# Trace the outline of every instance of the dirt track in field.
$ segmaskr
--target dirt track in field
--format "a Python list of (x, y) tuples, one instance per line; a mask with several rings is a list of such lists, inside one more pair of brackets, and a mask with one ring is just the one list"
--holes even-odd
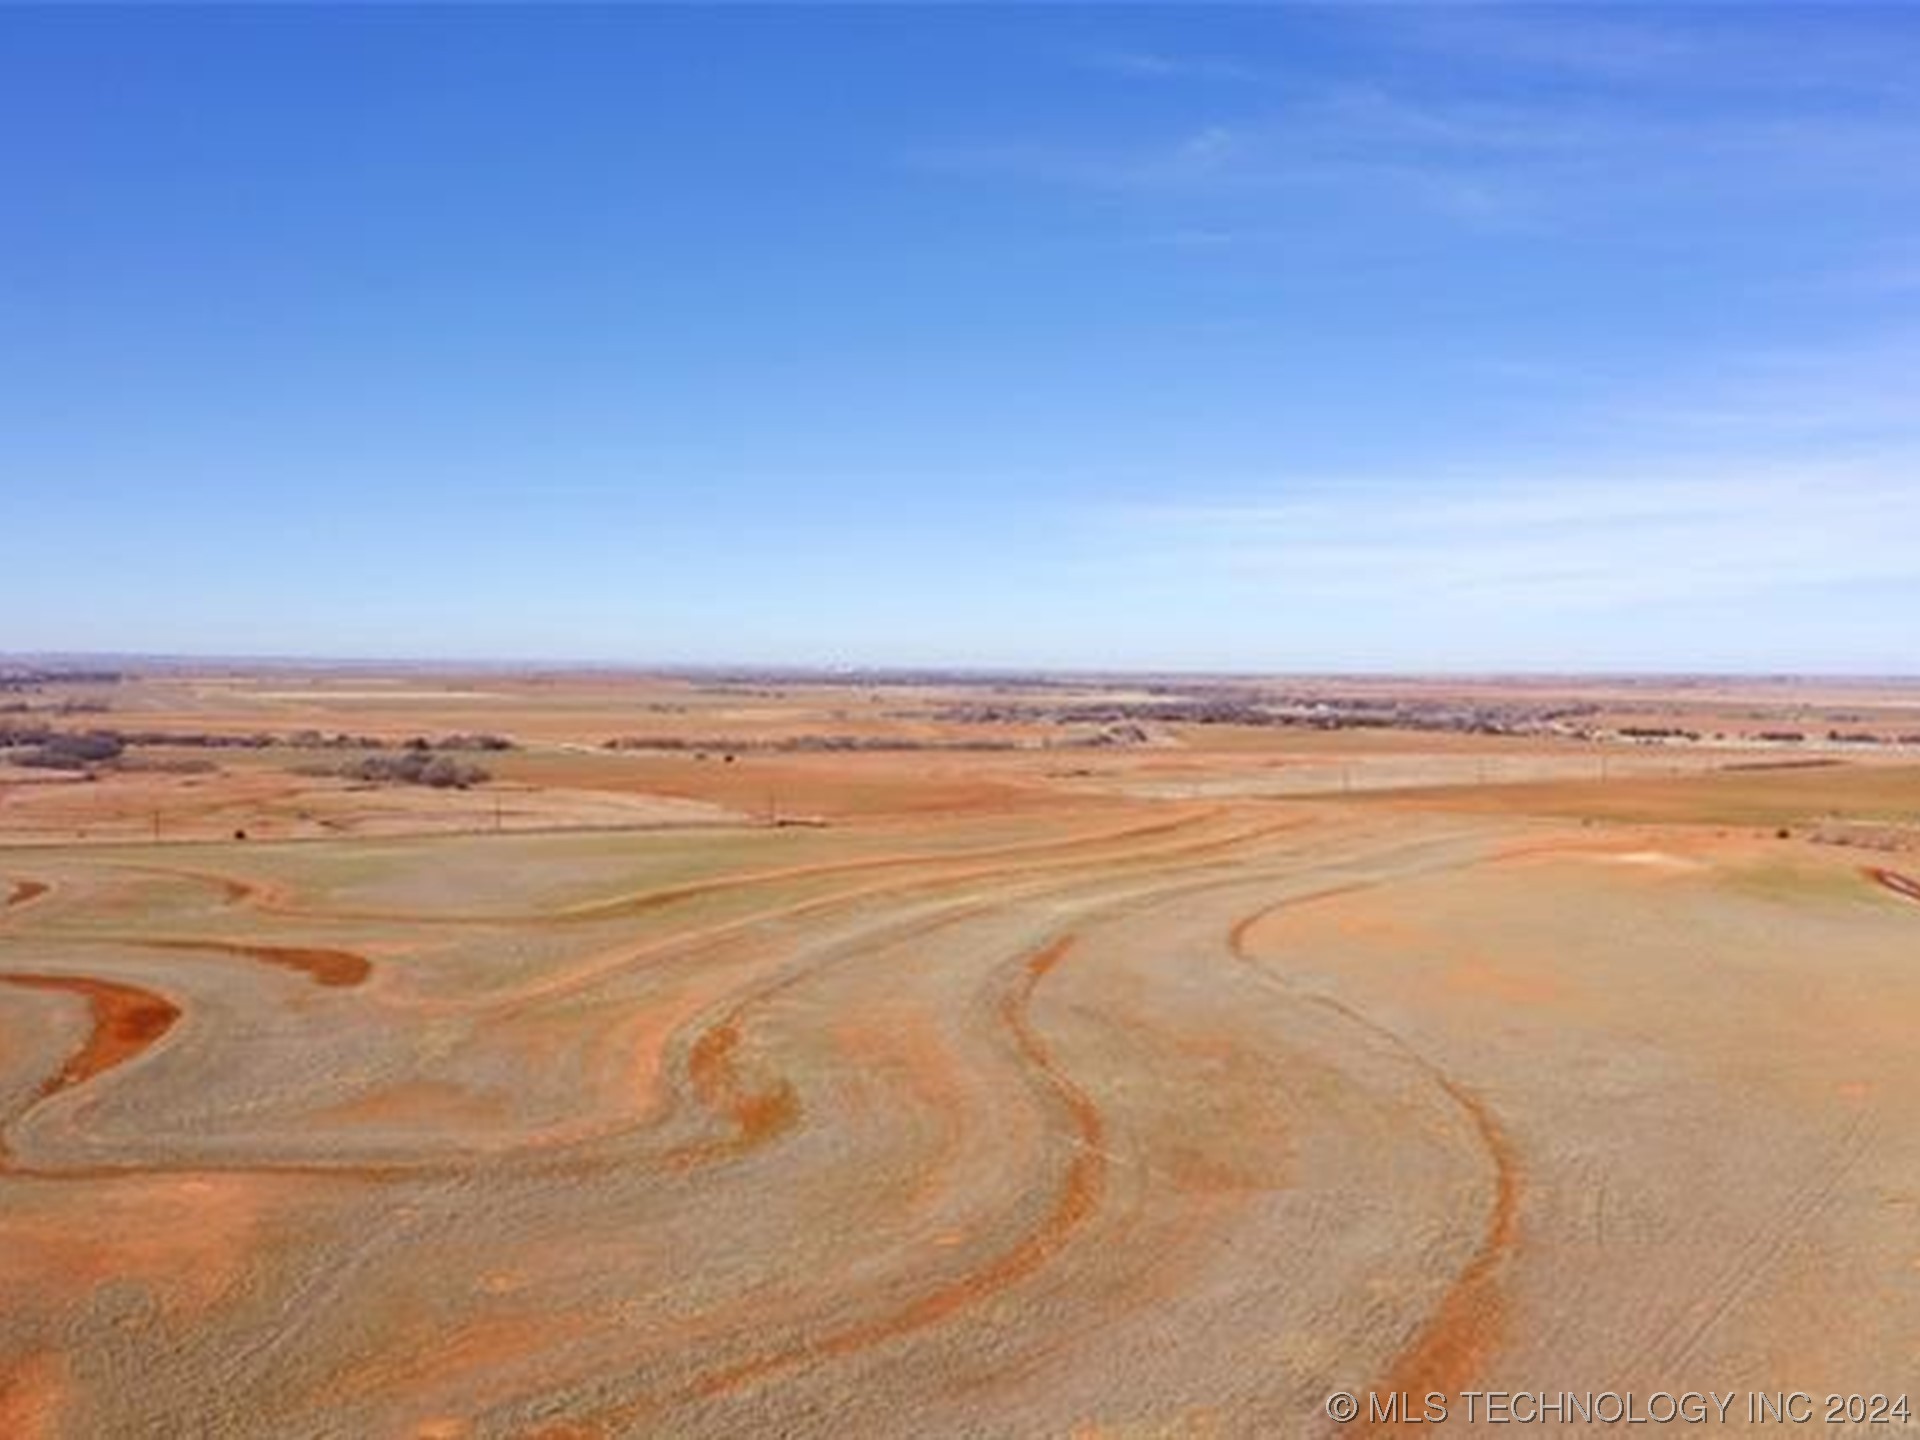
[(1900, 872), (1880, 867), (1869, 867), (1864, 872), (1868, 877), (1885, 888), (1908, 899), (1920, 902), (1920, 881)]

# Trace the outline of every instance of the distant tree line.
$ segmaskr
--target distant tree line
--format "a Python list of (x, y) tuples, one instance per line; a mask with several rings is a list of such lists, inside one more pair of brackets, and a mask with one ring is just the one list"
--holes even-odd
[(118, 684), (125, 678), (121, 672), (110, 670), (61, 670), (27, 666), (0, 666), (0, 691), (36, 691), (46, 684), (61, 683), (88, 684)]
[(490, 772), (477, 763), (423, 749), (404, 749), (398, 753), (380, 753), (333, 765), (298, 766), (295, 773), (346, 779), (373, 784), (391, 783), (462, 789), (484, 783), (491, 778)]
[(25, 701), (11, 701), (0, 704), (0, 714), (18, 714), (41, 713), (63, 716), (105, 713), (113, 708), (108, 702), (97, 700), (66, 699), (57, 702), (37, 703)]
[(56, 728), (43, 720), (0, 719), (0, 753), (13, 764), (37, 768), (86, 771), (127, 761), (129, 768), (159, 769), (149, 757), (136, 766), (128, 752), (136, 748), (263, 749), (279, 746), (297, 749), (353, 750), (373, 753), (339, 766), (309, 767), (299, 773), (339, 775), (366, 780), (464, 787), (490, 778), (481, 766), (458, 758), (461, 752), (499, 752), (514, 749), (511, 739), (491, 733), (456, 733), (433, 739), (418, 735), (395, 746), (377, 737), (304, 730), (289, 734), (97, 729), (75, 731)]
[(23, 753), (9, 757), (17, 764), (36, 768), (87, 771), (100, 764), (117, 760), (126, 748), (120, 737), (109, 732), (52, 733)]
[(1003, 738), (973, 737), (930, 737), (823, 734), (756, 738), (657, 736), (614, 737), (603, 742), (602, 748), (613, 751), (660, 751), (694, 754), (697, 759), (716, 753), (729, 761), (741, 753), (795, 754), (820, 753), (1007, 752), (1021, 750), (1089, 748), (1143, 744), (1151, 738), (1141, 726), (1128, 722), (1108, 723), (1096, 733), (1025, 742)]
[(1386, 728), (1485, 734), (1525, 734), (1545, 732), (1586, 711), (1577, 706), (1536, 707), (1372, 698), (1267, 697), (1237, 693), (1206, 693), (1180, 698), (1158, 698), (1148, 701), (1066, 701), (1054, 704), (1013, 702), (952, 704), (934, 710), (930, 718), (959, 724), (1172, 724), (1333, 730)]
[(614, 737), (603, 742), (602, 748), (613, 751), (654, 750), (681, 752), (732, 754), (752, 752), (779, 753), (946, 751), (1005, 751), (1020, 748), (1015, 741), (1000, 739), (924, 739), (896, 736), (857, 736), (840, 734), (758, 738), (655, 736)]

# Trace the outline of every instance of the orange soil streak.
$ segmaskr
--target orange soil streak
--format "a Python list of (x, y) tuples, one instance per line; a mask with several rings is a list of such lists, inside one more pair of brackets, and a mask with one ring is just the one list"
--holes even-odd
[(1232, 832), (1225, 836), (1102, 857), (1055, 859), (1023, 866), (1001, 865), (944, 873), (838, 892), (752, 913), (697, 931), (673, 933), (636, 949), (621, 948), (588, 962), (586, 966), (543, 979), (509, 994), (488, 997), (482, 1005), (507, 1016), (525, 1005), (586, 989), (636, 964), (658, 955), (685, 956), (689, 947), (715, 943), (775, 921), (790, 921), (872, 900), (901, 898), (909, 895), (1022, 876), (1101, 865), (1114, 868), (1152, 860), (1167, 860), (1216, 852), (1298, 828), (1302, 822), (1292, 820)]
[(55, 1435), (59, 1410), (70, 1380), (67, 1358), (55, 1351), (41, 1351), (15, 1361), (11, 1373), (0, 1375), (0, 1432), (13, 1440), (38, 1440)]
[[(696, 1041), (689, 1062), (690, 1073), (697, 1065), (705, 1072), (708, 1087), (701, 1098), (720, 1097), (715, 1107), (734, 1121), (738, 1134), (720, 1143), (688, 1146), (664, 1157), (675, 1168), (732, 1157), (786, 1132), (799, 1118), (798, 1100), (784, 1080), (770, 1091), (747, 1092), (731, 1071), (731, 1055), (738, 1042), (737, 1024), (749, 1001), (736, 1008), (716, 1030), (733, 1032), (717, 1040), (711, 1031)], [(434, 1174), (466, 1174), (463, 1162), (325, 1162), (296, 1160), (215, 1166), (198, 1162), (173, 1166), (143, 1162), (137, 1169), (153, 1173), (176, 1169), (203, 1172), (323, 1176), (376, 1182)], [(1114, 863), (1167, 856), (1207, 853), (1296, 828), (1296, 821), (1236, 832), (1224, 838), (1122, 855)], [(215, 940), (138, 939), (126, 942), (158, 948), (234, 952), (265, 958), (259, 951), (290, 948), (250, 946)], [(801, 913), (832, 907), (849, 900), (892, 893), (895, 887), (875, 887), (848, 895), (823, 897), (779, 913)], [(62, 1179), (116, 1178), (137, 1167), (95, 1166), (58, 1171)], [(913, 930), (936, 927), (956, 918), (948, 914), (914, 925)], [(750, 927), (751, 919), (720, 926), (714, 934)], [(968, 879), (1004, 874), (1007, 870), (969, 871)], [(909, 891), (937, 883), (921, 880), (899, 887)], [(1038, 869), (1079, 868), (1061, 861)], [(796, 974), (772, 988), (778, 990), (802, 977)], [(976, 913), (980, 906), (970, 904), (962, 913)]]
[[(1489, 1108), (1474, 1092), (1459, 1083), (1397, 1034), (1361, 1012), (1328, 996), (1302, 997), (1338, 1013), (1382, 1037), (1426, 1072), (1470, 1121), (1492, 1166), (1495, 1193), (1478, 1246), (1419, 1330), (1396, 1358), (1376, 1389), (1413, 1394), (1456, 1391), (1478, 1374), (1495, 1347), (1504, 1326), (1504, 1300), (1499, 1283), (1499, 1268), (1516, 1241), (1522, 1180), (1519, 1159)], [(1236, 923), (1229, 932), (1229, 946), (1241, 960), (1255, 963), (1246, 940), (1255, 923), (1293, 902), (1260, 910)], [(1390, 1432), (1358, 1420), (1344, 1427), (1341, 1434), (1355, 1436)]]
[(662, 888), (587, 902), (549, 912), (505, 912), (473, 915), (358, 908), (333, 908), (297, 905), (287, 888), (226, 877), (215, 872), (139, 867), (227, 886), (232, 898), (252, 900), (254, 907), (270, 913), (318, 918), (400, 921), (425, 925), (469, 926), (508, 923), (568, 923), (630, 917), (688, 899), (782, 882), (921, 866), (932, 867), (962, 862), (1071, 852), (1173, 833), (1199, 825), (1221, 813), (1217, 808), (1163, 820), (1055, 839), (966, 849), (863, 857), (725, 874)]
[[(784, 1081), (767, 1091), (746, 1092), (731, 1063), (738, 1040), (738, 1021), (750, 1006), (798, 982), (804, 974), (793, 974), (743, 1000), (695, 1041), (689, 1056), (689, 1078), (701, 1103), (731, 1119), (737, 1134), (724, 1142), (688, 1145), (669, 1152), (664, 1161), (675, 1168), (686, 1168), (717, 1159), (732, 1158), (783, 1133), (799, 1120), (799, 1103)], [(976, 869), (954, 876), (920, 880), (813, 899), (774, 913), (791, 917), (844, 904), (847, 900), (879, 895), (893, 896), (1013, 873), (1010, 866), (987, 870)], [(1151, 851), (1124, 853), (1109, 863), (1114, 865), (1146, 857), (1200, 854), (1292, 829), (1296, 821), (1238, 832), (1227, 837)], [(1027, 869), (1034, 872), (1080, 868), (1085, 862), (1054, 861)], [(942, 926), (958, 917), (944, 915), (911, 927), (914, 931)], [(710, 934), (718, 936), (753, 922), (731, 922)], [(969, 906), (961, 913), (972, 913), (978, 906)], [(682, 937), (668, 937), (668, 945)]]
[(169, 1030), (181, 1013), (177, 1006), (153, 992), (120, 983), (79, 976), (20, 974), (5, 974), (0, 980), (19, 987), (75, 993), (87, 999), (92, 1015), (92, 1031), (83, 1046), (70, 1057), (60, 1071), (41, 1083), (36, 1098), (43, 1099), (82, 1083), (139, 1055)]
[(1504, 1301), (1499, 1282), (1499, 1266), (1515, 1243), (1521, 1182), (1517, 1158), (1489, 1109), (1471, 1091), (1434, 1071), (1445, 1093), (1469, 1116), (1494, 1167), (1495, 1193), (1479, 1245), (1411, 1343), (1402, 1350), (1379, 1388), (1413, 1394), (1459, 1390), (1479, 1373), (1497, 1344), (1504, 1324)]
[(259, 888), (253, 884), (235, 877), (214, 875), (207, 878), (221, 890), (225, 903), (231, 906), (241, 905), (255, 898), (259, 893)]
[(1209, 810), (1195, 815), (1056, 840), (964, 850), (951, 853), (932, 852), (823, 862), (712, 878), (648, 892), (569, 908), (550, 918), (572, 921), (593, 920), (636, 914), (684, 899), (735, 888), (753, 888), (770, 883), (917, 866), (936, 866), (960, 862), (1070, 853), (1125, 841), (1144, 840), (1184, 830), (1210, 819), (1218, 812)]
[(1257, 962), (1248, 947), (1247, 938), (1254, 926), (1282, 908), (1297, 908), (1374, 888), (1380, 882), (1368, 881), (1354, 881), (1295, 896), (1279, 905), (1268, 906), (1254, 912), (1234, 924), (1228, 934), (1228, 945), (1236, 957), (1250, 964)]
[[(695, 1043), (689, 1066), (696, 1092), (735, 1123), (736, 1136), (718, 1145), (692, 1146), (668, 1156), (668, 1163), (678, 1165), (731, 1156), (772, 1139), (797, 1123), (800, 1105), (784, 1080), (768, 1091), (748, 1092), (732, 1069), (732, 1053), (738, 1043), (737, 1012)], [(209, 939), (144, 938), (123, 942), (160, 949), (230, 953), (307, 970), (322, 956), (329, 978), (316, 977), (322, 984), (351, 985), (371, 969), (364, 958), (348, 952), (249, 944)], [(325, 1163), (308, 1161), (282, 1161), (233, 1166), (139, 1166), (149, 1172), (183, 1167), (201, 1171), (314, 1175), (378, 1181), (430, 1173), (463, 1174), (460, 1164)], [(1194, 843), (1122, 854), (1114, 863), (1204, 854), (1297, 828), (1297, 820), (1253, 828)], [(962, 875), (914, 881), (903, 887), (874, 887), (847, 895), (820, 897), (776, 913), (807, 913), (859, 899), (1006, 874), (1010, 868), (969, 870)], [(1007, 847), (1014, 851), (1071, 850), (1124, 837), (1189, 828), (1192, 818), (1077, 839), (1057, 846)], [(92, 1166), (59, 1172), (65, 1178), (111, 1178), (126, 1173), (124, 1167)], [(1095, 861), (1056, 861), (1038, 869), (1074, 869)], [(716, 934), (749, 927), (760, 916), (718, 927)], [(202, 873), (194, 877), (214, 881), (214, 876)], [(1048, 959), (1038, 974), (1052, 966)]]
[[(788, 1130), (799, 1119), (800, 1107), (789, 1083), (781, 1081), (768, 1091), (748, 1092), (732, 1059), (740, 1039), (739, 1022), (751, 1007), (815, 975), (803, 969), (764, 984), (735, 1004), (723, 1019), (705, 1028), (690, 1046), (687, 1077), (695, 1095), (705, 1107), (730, 1119), (738, 1133), (723, 1143), (686, 1145), (668, 1153), (664, 1161), (678, 1169), (716, 1159), (731, 1158)], [(980, 905), (973, 904), (902, 927), (895, 938), (932, 931), (979, 912)]]
[(0, 908), (10, 909), (26, 905), (48, 893), (50, 886), (45, 882), (30, 880), (12, 882), (8, 896)]
[(1899, 895), (1920, 903), (1920, 881), (1896, 871), (1877, 867), (1867, 867), (1862, 871), (1868, 878)]
[(799, 1122), (800, 1106), (790, 1084), (781, 1080), (767, 1090), (750, 1090), (743, 1080), (733, 1059), (740, 1037), (736, 1017), (705, 1030), (693, 1046), (689, 1058), (689, 1077), (696, 1095), (707, 1108), (724, 1116), (736, 1131), (733, 1137), (719, 1145), (693, 1146), (671, 1153), (667, 1163), (680, 1167), (754, 1148), (773, 1139)]
[(211, 939), (144, 938), (129, 942), (148, 948), (175, 951), (208, 951), (239, 956), (271, 965), (301, 971), (323, 987), (351, 987), (361, 984), (371, 972), (371, 963), (362, 956), (345, 950), (272, 945)]
[(231, 907), (251, 903), (261, 908), (273, 908), (270, 901), (282, 897), (283, 889), (279, 884), (253, 880), (217, 871), (175, 866), (147, 865), (128, 865), (121, 867), (141, 873), (187, 880), (220, 889), (224, 904)]
[(1053, 942), (1027, 960), (1022, 976), (1001, 1001), (1000, 1013), (1022, 1053), (1068, 1113), (1077, 1144), (1055, 1205), (1038, 1227), (1014, 1247), (981, 1269), (955, 1278), (896, 1313), (833, 1334), (810, 1346), (744, 1363), (703, 1380), (694, 1393), (707, 1397), (804, 1361), (844, 1355), (936, 1323), (1032, 1274), (1059, 1250), (1070, 1233), (1096, 1211), (1105, 1180), (1104, 1124), (1092, 1100), (1057, 1069), (1043, 1040), (1033, 1028), (1026, 1013), (1035, 989), (1069, 952), (1074, 940), (1069, 934)]
[[(716, 1142), (697, 1142), (666, 1152), (661, 1161), (677, 1170), (736, 1157), (787, 1132), (800, 1120), (801, 1106), (790, 1085), (782, 1079), (766, 1090), (750, 1090), (741, 1080), (731, 1058), (739, 1042), (739, 1022), (750, 1006), (807, 977), (808, 971), (788, 976), (745, 999), (695, 1040), (689, 1052), (689, 1080), (701, 1102), (732, 1123), (736, 1134)], [(465, 1160), (409, 1163), (287, 1161), (216, 1167), (224, 1172), (343, 1176), (371, 1181), (467, 1173)], [(665, 948), (691, 941), (713, 941), (775, 915), (794, 915), (838, 907), (852, 900), (897, 894), (1019, 872), (1007, 867), (826, 896), (726, 924), (699, 935), (666, 937)], [(1298, 828), (1300, 822), (1289, 820), (1198, 842), (1125, 853), (1106, 863), (1118, 865), (1174, 856), (1193, 857), (1263, 839)], [(908, 933), (936, 928), (984, 908), (977, 901), (959, 910), (914, 923)], [(555, 1172), (607, 1163), (551, 1157)], [(1028, 868), (1038, 871), (1081, 868), (1096, 861), (1056, 862)], [(224, 942), (183, 941), (132, 942), (224, 949)], [(82, 1178), (123, 1173), (114, 1167), (60, 1172)], [(624, 1132), (624, 1128), (587, 1137), (596, 1142)], [(1366, 887), (1362, 882), (1338, 887), (1338, 893)], [(631, 960), (662, 947), (648, 946)], [(142, 1170), (171, 1168), (148, 1163)], [(196, 1172), (210, 1169), (205, 1164), (194, 1164)], [(1327, 898), (1331, 890), (1309, 898)]]
[[(1064, 1234), (1047, 1235), (1048, 1228), (1067, 1229), (1097, 1208), (1107, 1163), (1101, 1144), (1105, 1128), (1092, 1102), (1034, 1050), (1046, 1055), (1044, 1044), (1024, 1025), (1024, 1007), (1039, 979), (1056, 966), (1072, 942), (1069, 936), (1028, 958), (1023, 989), (1003, 999), (1000, 1008), (1027, 1060), (1046, 1065), (1041, 1074), (1051, 1090), (1067, 1102), (1076, 1119), (1078, 1146), (1092, 1146), (1092, 1154), (1075, 1154), (1068, 1171), (1067, 1189), (1041, 1233), (985, 1269), (947, 1284), (974, 1298), (983, 1298), (1024, 1276), (1058, 1250)], [(830, 1356), (909, 1331), (957, 1308), (958, 1302), (947, 1302), (939, 1315), (922, 1315), (922, 1311), (942, 1301), (930, 1296), (892, 1319), (863, 1326), (855, 1336), (835, 1336), (792, 1355), (780, 1355), (742, 1364), (732, 1382), (714, 1376), (679, 1393), (680, 1400), (701, 1397), (819, 1356)], [(602, 1424), (616, 1424), (657, 1408), (664, 1400), (643, 1397), (586, 1420), (570, 1422), (565, 1433), (603, 1435)], [(735, 1024), (750, 1005), (815, 973), (801, 971), (742, 1001), (717, 1028)], [(987, 907), (976, 902), (956, 913), (915, 922), (902, 933), (919, 933), (980, 912)], [(744, 1307), (734, 1306), (689, 1332), (708, 1335), (722, 1330)], [(1290, 823), (1250, 832), (1255, 839), (1295, 827)], [(1172, 888), (1179, 891), (1244, 881), (1213, 881), (1196, 887), (1189, 883)], [(727, 1150), (727, 1146), (705, 1146), (696, 1158)], [(1218, 1197), (1209, 1197), (1201, 1209), (1219, 1205)], [(932, 1243), (944, 1246), (950, 1238), (937, 1236)], [(716, 1047), (728, 1051), (734, 1041)]]
[(926, 1020), (910, 1011), (875, 1005), (866, 1014), (846, 1017), (835, 1027), (834, 1044), (843, 1064), (867, 1074), (887, 1078), (904, 1092), (909, 1102), (943, 1118), (935, 1148), (916, 1166), (902, 1200), (908, 1217), (919, 1217), (939, 1199), (951, 1182), (952, 1163), (961, 1148), (957, 1118), (964, 1106), (961, 1062)]
[[(1065, 1111), (1073, 1130), (1074, 1152), (1054, 1205), (1039, 1225), (1015, 1246), (981, 1268), (954, 1277), (899, 1311), (834, 1332), (815, 1342), (747, 1361), (705, 1377), (688, 1392), (689, 1398), (708, 1398), (801, 1364), (848, 1355), (942, 1321), (1032, 1275), (1059, 1251), (1072, 1233), (1097, 1211), (1105, 1184), (1104, 1123), (1093, 1101), (1058, 1069), (1048, 1048), (1026, 1016), (1035, 988), (1067, 955), (1075, 939), (1067, 934), (1027, 958), (1021, 974), (1002, 999), (999, 1011), (1023, 1057)], [(650, 1406), (643, 1404), (616, 1412), (621, 1419)]]

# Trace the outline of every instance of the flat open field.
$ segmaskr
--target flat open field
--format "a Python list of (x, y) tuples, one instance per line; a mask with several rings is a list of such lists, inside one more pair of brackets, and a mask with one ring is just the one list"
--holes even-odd
[[(1920, 742), (1920, 687), (1892, 682), (1170, 682), (164, 670), (112, 680), (20, 679), (11, 723), (119, 735), (117, 754), (79, 768), (0, 748), (0, 1437), (1327, 1436), (1393, 1428), (1326, 1418), (1330, 1391), (1906, 1392), (1920, 1354)], [(489, 773), (444, 786), (397, 782), (380, 769), (413, 741)]]

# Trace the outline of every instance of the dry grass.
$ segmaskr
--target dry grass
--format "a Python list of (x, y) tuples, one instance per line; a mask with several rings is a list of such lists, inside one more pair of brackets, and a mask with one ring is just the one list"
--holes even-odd
[[(288, 774), (276, 753), (222, 754), (217, 776), (133, 773), (62, 786), (0, 782), (0, 1159), (0, 1431), (7, 1435), (1325, 1435), (1320, 1402), (1333, 1387), (1898, 1390), (1920, 1322), (1913, 1254), (1920, 906), (1844, 849), (1772, 837), (1826, 815), (1897, 824), (1920, 813), (1920, 768), (1899, 764), (1681, 774), (1737, 755), (1619, 748), (1601, 784), (1592, 746), (1386, 732), (1339, 736), (1198, 725), (1138, 750), (739, 756), (601, 753), (597, 741), (644, 722), (692, 736), (725, 722), (764, 735), (900, 725), (927, 735), (919, 689), (702, 691), (678, 682), (253, 677), (131, 687), (125, 705), (181, 725), (513, 733), (498, 787), (451, 795), (352, 789)], [(1712, 703), (1806, 705), (1807, 697), (1743, 691)]]

